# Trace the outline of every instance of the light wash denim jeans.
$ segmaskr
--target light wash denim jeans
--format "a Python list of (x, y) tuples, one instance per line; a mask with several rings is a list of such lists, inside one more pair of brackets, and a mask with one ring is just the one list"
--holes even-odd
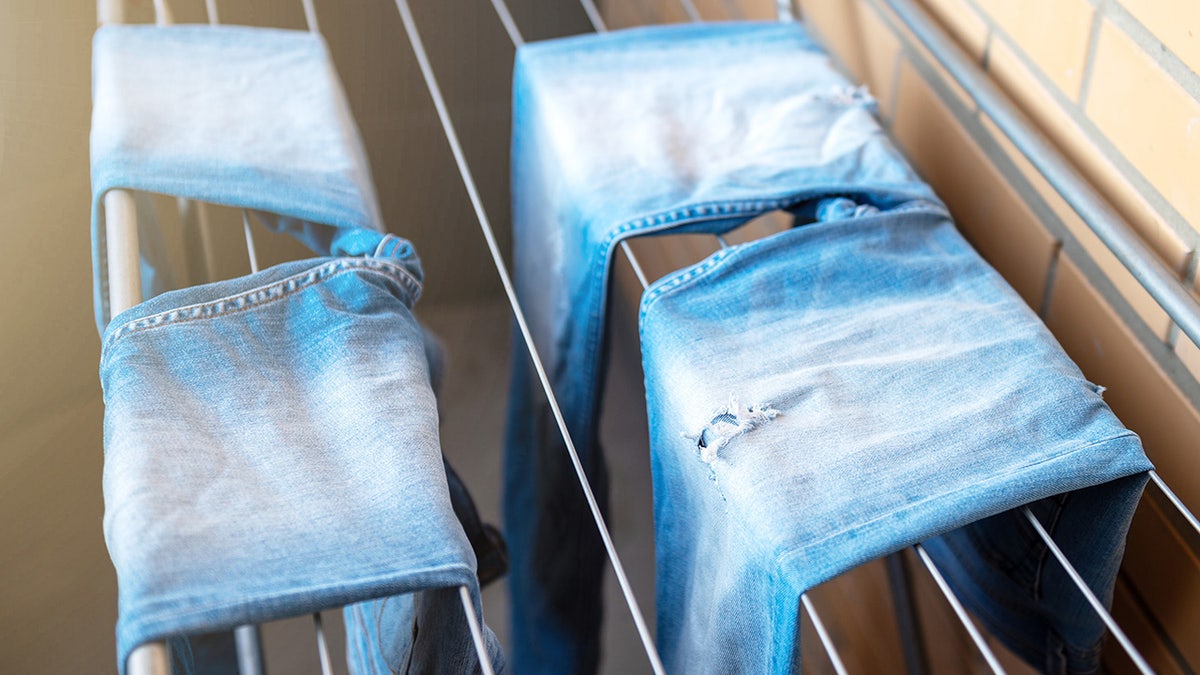
[[(115, 188), (152, 192), (277, 214), (308, 222), (351, 228), (384, 230), (365, 152), (324, 40), (312, 32), (231, 26), (194, 26), (111, 25), (98, 28), (93, 40), (93, 104), (91, 146), (93, 262), (96, 278), (96, 318), (101, 330), (108, 321), (106, 251), (103, 221), (103, 195)], [(161, 268), (162, 260), (146, 259), (148, 268)]]
[[(408, 241), (367, 231), (342, 232), (334, 240), (333, 257), (289, 262), (246, 277), (166, 293), (118, 315), (105, 331), (100, 372), (105, 398), (104, 530), (119, 582), (118, 657), (122, 672), (130, 650), (146, 641), (305, 614), (320, 609), (363, 602), (347, 608), (353, 671), (367, 674), (408, 667), (417, 672), (463, 673), (479, 667), (456, 587), (466, 585), (481, 613), (473, 552), (452, 508), (439, 448), (437, 414), (421, 331), (410, 311), (421, 290), (419, 263)], [(493, 634), (485, 630), (493, 661), (503, 670), (503, 660)]]
[[(767, 240), (731, 249), (655, 284), (643, 302), (642, 331), (655, 479), (659, 644), (669, 672), (786, 672), (798, 666), (799, 596), (804, 590), (859, 563), (1007, 508), (1149, 469), (1135, 437), (1123, 429), (1033, 316), (955, 232), (940, 202), (891, 145), (872, 116), (872, 99), (839, 76), (797, 23), (659, 26), (531, 44), (518, 51), (514, 85), (513, 175), (514, 255), (518, 293), (590, 480), (603, 507), (607, 481), (597, 436), (609, 277), (615, 246), (624, 238), (668, 232), (725, 232), (767, 211), (789, 208), (805, 226)], [(512, 551), (513, 670), (523, 673), (591, 673), (597, 664), (603, 551), (545, 402), (518, 340), (514, 363), (506, 458), (505, 527)], [(1046, 556), (1009, 515), (931, 546), (931, 551), (963, 563), (949, 571), (957, 586), (1011, 645), (1028, 638), (1027, 658), (1063, 661), (1044, 652), (1047, 643), (1088, 651), (1070, 667), (1085, 671), (1099, 630), (1072, 588), (1039, 589), (1045, 601), (1009, 599), (992, 591), (1020, 576), (996, 560), (1043, 563)], [(1072, 493), (1070, 523), (1094, 518), (1092, 526), (1071, 530), (1070, 552), (1094, 546), (1082, 567), (1101, 588), (1110, 587), (1128, 519), (1144, 476), (1109, 489), (1112, 504)]]
[(929, 542), (928, 549), (972, 610), (1017, 653), (1049, 673), (1096, 671), (1104, 626), (1016, 508), (1029, 503), (1095, 591), (1110, 600), (1130, 520), (1150, 466), (1135, 435), (1124, 428), (1018, 295), (970, 248), (940, 209), (903, 208), (845, 216), (831, 209), (817, 209), (827, 219), (720, 253), (656, 282), (643, 298), (640, 319), (654, 470), (660, 648), (673, 673), (786, 672), (799, 666), (799, 597), (805, 590), (863, 563), (970, 523), (968, 527)]

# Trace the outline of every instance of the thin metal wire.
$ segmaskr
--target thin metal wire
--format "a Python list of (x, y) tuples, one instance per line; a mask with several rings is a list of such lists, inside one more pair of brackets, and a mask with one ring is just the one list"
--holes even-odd
[(246, 209), (242, 209), (242, 217), (246, 241), (249, 260), (252, 274), (259, 272), (259, 266), (254, 239), (250, 224), (248, 213)]
[(206, 12), (210, 24), (217, 25), (220, 23), (217, 4), (216, 0), (205, 0)]
[(396, 4), (421, 71), (435, 107), (458, 168), (524, 341), (564, 441), (570, 459), (598, 530), (653, 670), (658, 675), (666, 674), (610, 534), (591, 488), (534, 342), (486, 213), (416, 25), (406, 0), (396, 0)]
[(586, 14), (595, 31), (599, 33), (607, 32), (607, 27), (602, 17), (593, 0), (580, 0)]
[(990, 647), (970, 618), (961, 602), (953, 592), (927, 552), (922, 545), (916, 544), (914, 549), (953, 609), (992, 671), (998, 675), (1005, 675), (1006, 672)]
[(1148, 675), (1152, 675), (1154, 671), (1113, 618), (1066, 557), (1037, 518), (1027, 506), (1022, 507), (1022, 513), (1035, 529), (1042, 540), (1064, 568), (1068, 575), (1106, 625), (1114, 637), (1121, 645), (1139, 670)]
[(156, 25), (161, 26), (171, 25), (173, 22), (173, 16), (166, 0), (154, 0), (155, 19)]
[(703, 20), (700, 13), (692, 0), (679, 0), (680, 4), (691, 22), (702, 22)]
[(302, 0), (305, 16), (307, 28), (314, 33), (320, 33), (320, 30), (313, 0)]
[(837, 675), (847, 675), (848, 673), (843, 662), (814, 605), (811, 601), (807, 593), (801, 595), (801, 601), (812, 621), (819, 638), (827, 653)]
[(258, 627), (252, 623), (235, 627), (234, 633), (238, 664), (238, 675), (263, 675), (264, 670), (261, 643)]
[(473, 601), (466, 586), (459, 586), (459, 593), (480, 664), (483, 675), (495, 675), (493, 670), (484, 640), (480, 623), (474, 609)]
[(333, 675), (333, 669), (320, 612), (314, 612), (312, 615), (317, 642), (318, 650), (322, 673), (322, 675)]
[(511, 14), (504, 0), (491, 0), (491, 3), (515, 48), (524, 44), (524, 40), (516, 23)]
[(787, 22), (795, 21), (796, 17), (791, 0), (777, 0), (776, 4), (778, 21)]
[(1149, 474), (1151, 480), (1160, 490), (1172, 505), (1177, 509), (1180, 514), (1199, 536), (1200, 534), (1200, 520), (1184, 505), (1182, 501), (1167, 485), (1157, 472), (1152, 470)]

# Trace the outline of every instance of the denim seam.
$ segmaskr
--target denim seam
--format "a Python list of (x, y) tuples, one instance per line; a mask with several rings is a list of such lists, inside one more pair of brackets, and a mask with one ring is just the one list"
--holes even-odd
[[(164, 327), (233, 315), (241, 312), (266, 306), (289, 297), (348, 272), (359, 271), (378, 273), (400, 282), (412, 294), (420, 293), (420, 285), (406, 269), (387, 261), (375, 259), (352, 259), (331, 262), (278, 281), (214, 300), (170, 309), (133, 320), (115, 329), (108, 337), (101, 356), (102, 363), (117, 342), (130, 335)], [(233, 302), (264, 293), (268, 294), (266, 298), (245, 300), (245, 304), (232, 308), (195, 315), (213, 309), (220, 304)], [(271, 295), (273, 289), (286, 286), (294, 283), (294, 288)], [(190, 312), (193, 316), (170, 318), (170, 316)]]
[[(462, 570), (474, 574), (466, 564), (451, 564), (421, 569), (415, 573), (406, 573), (398, 579), (395, 572), (358, 578), (354, 582), (322, 585), (307, 585), (302, 588), (293, 588), (283, 595), (273, 593), (239, 597), (237, 603), (211, 603), (198, 608), (191, 608), (183, 612), (161, 612), (170, 618), (156, 618), (151, 620), (133, 621), (123, 627), (128, 631), (132, 627), (142, 629), (136, 632), (158, 632), (160, 625), (171, 622), (178, 623), (201, 618), (212, 611), (227, 610), (236, 605), (249, 605), (265, 601), (274, 601), (273, 605), (286, 605), (290, 599), (301, 598), (317, 593), (333, 591), (345, 592), (359, 586), (378, 584), (392, 586), (397, 586), (415, 581), (419, 583), (430, 577), (441, 577), (446, 574)], [(389, 597), (393, 595), (414, 593), (435, 588), (455, 588), (464, 584), (451, 580), (438, 585), (393, 592), (378, 597), (340, 603), (344, 605)]]
[(667, 293), (681, 290), (687, 283), (696, 281), (698, 277), (708, 272), (720, 262), (724, 262), (737, 253), (746, 253), (748, 247), (770, 240), (774, 237), (806, 227), (825, 225), (833, 226), (850, 221), (858, 223), (871, 219), (887, 217), (901, 213), (922, 212), (939, 215), (945, 215), (941, 209), (931, 209), (932, 202), (920, 202), (895, 207), (872, 215), (834, 221), (818, 222), (804, 225), (749, 242), (728, 247), (720, 250), (694, 265), (678, 270), (664, 277), (647, 290), (642, 300), (639, 319), (643, 319), (651, 304)]
[[(583, 371), (587, 378), (584, 400), (587, 404), (578, 438), (574, 437), (575, 430), (569, 430), (581, 447), (589, 447), (593, 425), (594, 411), (599, 401), (594, 384), (599, 358), (599, 345), (605, 336), (603, 330), (607, 305), (609, 275), (617, 243), (625, 238), (626, 234), (635, 231), (637, 235), (646, 235), (684, 225), (766, 213), (773, 210), (784, 209), (815, 199), (860, 194), (864, 188), (859, 185), (848, 184), (829, 186), (823, 190), (811, 193), (805, 190), (792, 190), (786, 193), (757, 199), (714, 200), (645, 215), (626, 222), (600, 242), (601, 257), (598, 264), (592, 263), (592, 286), (601, 288), (593, 297), (585, 335), (585, 354), (592, 355), (591, 363), (584, 363)], [(903, 190), (881, 189), (889, 197), (907, 200), (884, 213), (892, 214), (903, 211), (926, 211), (949, 217), (948, 211), (940, 202), (909, 194)], [(643, 296), (643, 311), (639, 311), (639, 325), (647, 301)], [(722, 250), (732, 252), (742, 249), (743, 245)], [(660, 290), (653, 285), (647, 292)]]
[[(977, 488), (979, 484), (972, 484), (958, 489), (940, 493), (906, 505), (901, 509), (893, 510), (864, 522), (828, 535), (818, 540), (806, 543), (804, 548), (808, 549), (867, 525), (873, 524), (918, 506)], [(1002, 476), (989, 476), (989, 480), (1009, 475), (1020, 474), (1043, 464), (1055, 462), (1093, 447), (1129, 438), (1138, 438), (1136, 433), (1128, 431), (1100, 440), (1087, 443), (1062, 454), (1029, 464), (1024, 465), (1005, 472)], [(795, 557), (797, 552), (793, 551), (782, 551), (776, 557), (776, 564), (783, 564), (790, 558)], [(1117, 476), (1109, 480), (1117, 480)]]

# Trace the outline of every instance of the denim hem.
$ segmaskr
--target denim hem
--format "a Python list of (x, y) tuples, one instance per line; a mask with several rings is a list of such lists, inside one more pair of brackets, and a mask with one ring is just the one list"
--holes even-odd
[[(1021, 484), (1021, 477), (1036, 475), (1044, 466), (1062, 462), (1068, 463), (1080, 453), (1101, 445), (1120, 444), (1132, 441), (1140, 451), (1139, 437), (1131, 431), (1104, 439), (1087, 443), (1065, 453), (995, 476), (990, 476), (988, 483), (975, 483), (956, 490), (932, 496), (830, 535), (808, 544), (804, 549), (781, 551), (774, 558), (779, 566), (792, 568), (793, 573), (803, 578), (805, 566), (795, 564), (799, 560), (803, 560), (812, 547), (848, 537), (858, 540), (871, 536), (872, 530), (891, 529), (890, 520), (915, 511), (928, 512), (930, 503), (946, 502), (944, 507), (937, 509), (938, 513), (957, 513), (961, 516), (953, 521), (944, 521), (936, 527), (898, 548), (871, 552), (867, 558), (850, 561), (849, 569), (905, 547), (937, 536), (982, 519), (1050, 497), (1076, 490), (1092, 487), (1154, 469), (1146, 458), (1117, 459), (1110, 470), (1102, 475), (1076, 473), (1071, 480), (1040, 487), (1020, 496), (1019, 500), (1009, 499), (1004, 503), (977, 513), (967, 513), (954, 507), (963, 494), (1006, 484)], [(826, 570), (804, 585), (808, 587), (815, 586), (847, 570), (833, 571)]]
[[(410, 294), (406, 304), (412, 305), (422, 286), (406, 268), (385, 259), (371, 258), (339, 258), (320, 264), (297, 274), (237, 293), (201, 303), (186, 305), (131, 319), (119, 324), (115, 320), (106, 331), (101, 358), (101, 370), (112, 347), (122, 338), (138, 332), (200, 320), (216, 318), (261, 307), (282, 299), (347, 272), (362, 271), (381, 273), (401, 283)], [(248, 282), (255, 280), (255, 274), (242, 278)], [(120, 319), (125, 313), (115, 318)]]
[[(465, 585), (470, 587), (476, 583), (474, 569), (462, 563), (423, 569), (416, 572), (394, 572), (361, 579), (354, 583), (341, 583), (334, 585), (319, 585), (293, 589), (287, 593), (239, 598), (236, 603), (220, 603), (182, 612), (133, 612), (122, 607), (121, 616), (137, 613), (140, 618), (118, 625), (118, 634), (135, 635), (125, 653), (118, 654), (123, 673), (125, 661), (135, 648), (145, 643), (191, 632), (222, 630), (244, 624), (268, 621), (390, 596)], [(218, 619), (211, 619), (212, 614), (223, 615)], [(244, 611), (252, 605), (255, 611)]]

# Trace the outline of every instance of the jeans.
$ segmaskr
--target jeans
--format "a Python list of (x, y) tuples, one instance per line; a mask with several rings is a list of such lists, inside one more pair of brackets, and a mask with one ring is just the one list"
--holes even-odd
[[(255, 209), (310, 222), (353, 228), (383, 229), (366, 155), (324, 40), (312, 32), (230, 26), (186, 26), (112, 25), (98, 28), (93, 42), (93, 104), (91, 141), (93, 263), (96, 277), (95, 311), (101, 331), (111, 317), (107, 303), (107, 263), (103, 219), (103, 196), (108, 190), (121, 188), (166, 194), (219, 204)], [(147, 260), (149, 267), (161, 267), (162, 260)]]
[(1129, 524), (1150, 467), (1135, 435), (1124, 428), (1026, 305), (970, 248), (941, 210), (904, 207), (812, 223), (760, 241), (726, 249), (653, 285), (642, 300), (640, 320), (654, 471), (659, 649), (671, 672), (788, 672), (799, 667), (799, 594), (855, 566), (954, 529), (926, 547), (975, 614), (1020, 656), (1050, 672), (1096, 672), (1104, 626), (1020, 513), (1010, 510), (1028, 503), (1099, 596), (1110, 600)]
[[(1056, 393), (1081, 395), (1054, 405), (1085, 406), (1098, 421), (1080, 428), (1067, 425), (1059, 432), (1086, 444), (1097, 429), (1116, 436), (1112, 471), (1091, 474), (1106, 480), (1149, 468), (1134, 437), (1123, 430), (1033, 317), (953, 231), (943, 206), (891, 145), (873, 117), (871, 96), (840, 77), (798, 23), (681, 25), (638, 29), (529, 44), (519, 49), (515, 71), (512, 175), (516, 287), (576, 448), (603, 509), (607, 480), (596, 430), (602, 384), (607, 292), (613, 252), (624, 238), (670, 232), (725, 232), (765, 212), (788, 208), (802, 223), (862, 220), (898, 239), (877, 252), (869, 239), (799, 244), (776, 256), (790, 266), (808, 259), (850, 276), (864, 272), (867, 253), (898, 266), (895, 291), (903, 299), (921, 272), (960, 269), (978, 281), (969, 290), (1004, 309), (992, 318), (1015, 321), (1012, 345), (1048, 356)], [(654, 452), (660, 646), (669, 671), (785, 671), (797, 664), (798, 601), (802, 590), (857, 563), (1015, 505), (1006, 500), (1003, 480), (960, 497), (974, 506), (964, 517), (902, 491), (908, 471), (938, 469), (970, 485), (979, 464), (938, 464), (934, 449), (946, 435), (946, 458), (962, 457), (967, 429), (944, 428), (956, 406), (918, 426), (934, 436), (907, 435), (909, 418), (885, 407), (902, 400), (926, 406), (925, 392), (914, 386), (907, 397), (840, 401), (837, 387), (803, 393), (805, 382), (773, 357), (778, 346), (758, 334), (756, 306), (785, 326), (802, 321), (807, 310), (771, 257), (763, 256), (763, 285), (716, 282), (722, 263), (826, 232), (832, 227), (809, 225), (763, 243), (723, 252), (652, 287), (643, 306), (643, 347)], [(596, 670), (604, 551), (520, 341), (515, 351), (506, 450), (505, 526), (512, 551), (512, 662), (517, 673), (586, 673)], [(839, 440), (863, 442), (855, 428), (904, 445), (899, 457), (865, 454), (847, 486), (824, 472), (843, 469), (832, 446), (789, 468), (770, 489), (788, 497), (820, 495), (833, 521), (810, 522), (788, 509), (771, 516), (770, 490), (752, 497), (761, 475), (721, 471), (722, 445), (752, 443), (734, 436), (748, 424), (778, 460), (780, 434), (812, 415), (837, 422), (830, 431)], [(852, 338), (856, 296), (822, 298), (846, 324), (815, 335), (790, 334), (788, 341), (834, 343)], [(971, 346), (979, 337), (979, 316), (953, 306), (929, 319), (977, 321), (937, 328)], [(1083, 486), (1048, 469), (1024, 496), (1026, 502)], [(703, 363), (679, 362), (705, 338), (728, 335)], [(1046, 401), (1009, 398), (994, 419), (1019, 410), (1046, 413)], [(913, 287), (912, 299), (965, 292), (944, 275), (931, 279), (951, 288)], [(929, 377), (959, 383), (948, 403), (971, 400), (958, 394), (972, 373), (932, 371)], [(698, 311), (684, 324), (669, 313), (695, 292)], [(910, 332), (901, 325), (892, 340), (872, 332), (872, 345), (903, 348)], [(886, 251), (901, 242), (922, 256), (907, 269), (904, 258)], [(733, 509), (755, 519), (752, 526), (721, 524)], [(1120, 540), (1127, 522), (1121, 511), (1108, 524)], [(938, 365), (933, 353), (904, 372)], [(808, 537), (842, 532), (819, 547)], [(1016, 538), (994, 542), (1011, 556)], [(881, 486), (875, 499), (863, 498), (864, 486)], [(968, 586), (976, 579), (965, 570), (953, 578)], [(1004, 392), (987, 389), (977, 395), (983, 402)], [(1101, 552), (1119, 559), (1119, 546)], [(865, 512), (884, 516), (867, 523)], [(1053, 427), (1053, 419), (1028, 422)], [(770, 551), (790, 552), (775, 561)]]
[[(246, 277), (166, 293), (118, 315), (105, 331), (100, 371), (105, 399), (104, 531), (119, 581), (118, 657), (122, 672), (130, 650), (143, 642), (189, 633), (214, 631), (346, 605), (351, 619), (351, 663), (356, 672), (376, 672), (403, 663), (419, 672), (462, 673), (479, 667), (456, 587), (466, 586), (481, 617), (475, 556), (452, 507), (439, 447), (437, 412), (421, 332), (410, 311), (421, 290), (419, 262), (408, 241), (367, 231), (353, 231), (334, 237), (333, 257), (288, 262)], [(492, 660), (504, 667), (494, 635), (484, 629)], [(365, 615), (389, 629), (356, 620)]]

